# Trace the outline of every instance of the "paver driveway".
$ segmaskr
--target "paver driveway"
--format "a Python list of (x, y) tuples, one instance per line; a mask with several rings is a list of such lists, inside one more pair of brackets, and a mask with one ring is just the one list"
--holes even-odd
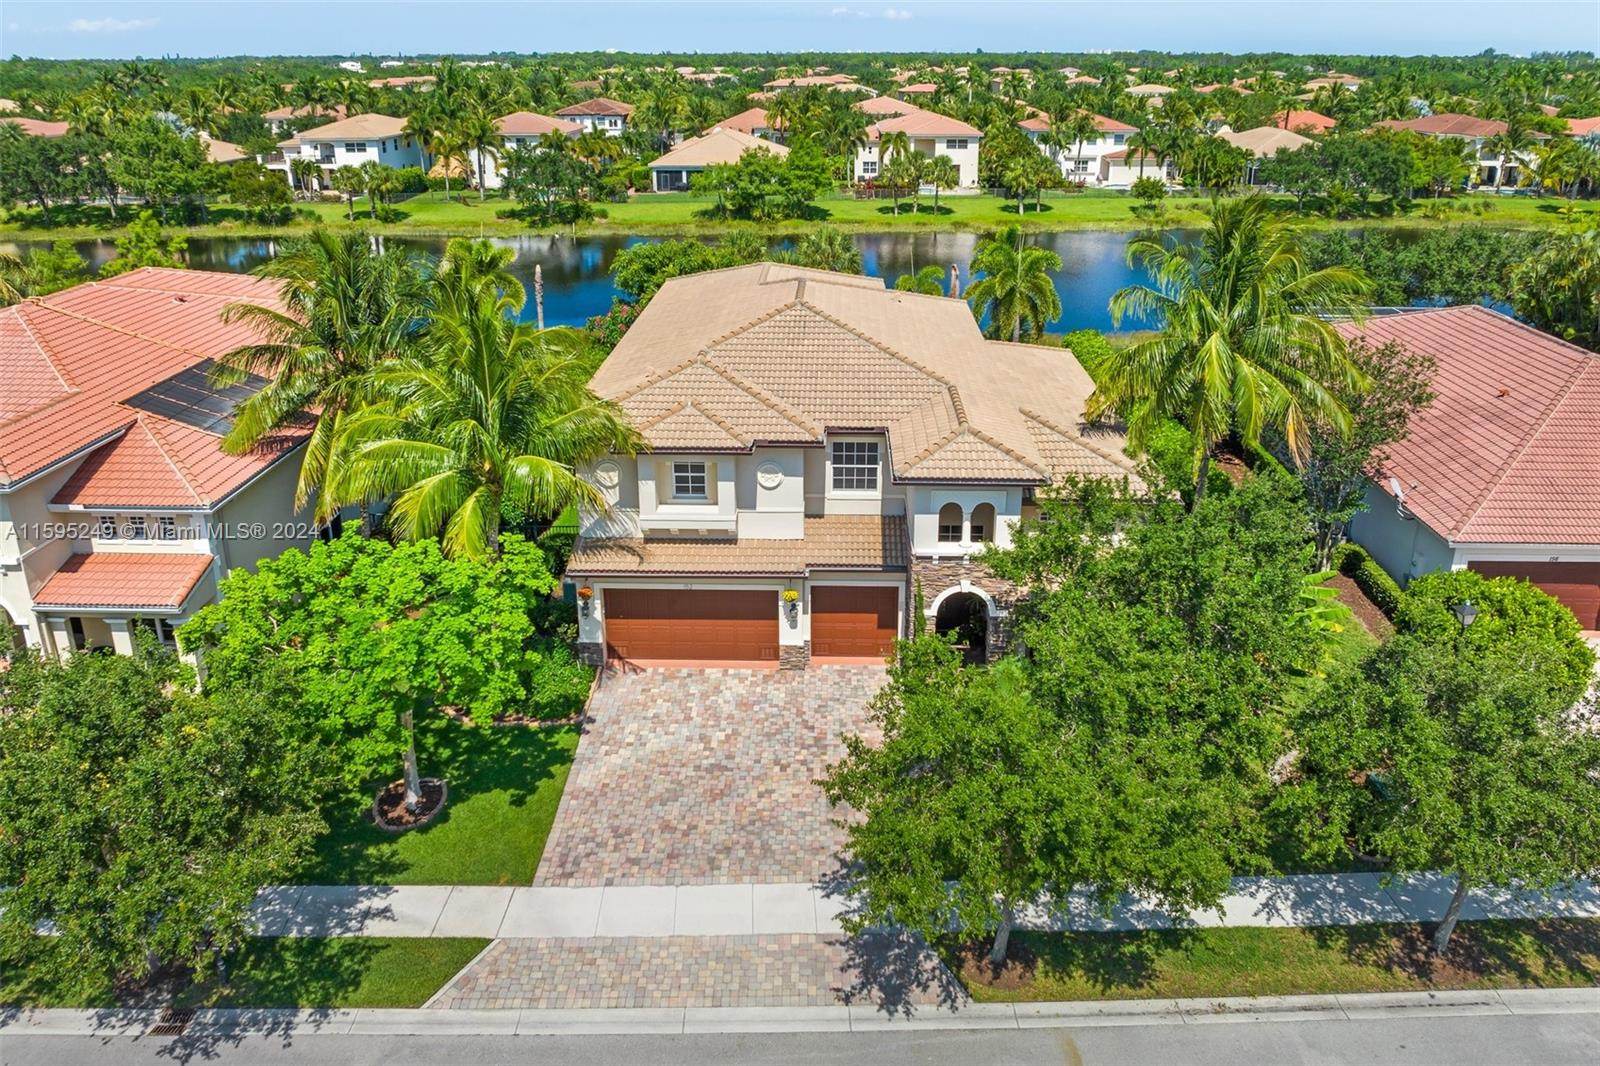
[(590, 707), (591, 721), (582, 739), (534, 883), (540, 885), (645, 885), (811, 881), (831, 873), (843, 835), (831, 822), (833, 813), (814, 781), (842, 752), (842, 734), (870, 735), (866, 704), (886, 679), (883, 666), (840, 666), (794, 671), (722, 669), (656, 669), (608, 672)]

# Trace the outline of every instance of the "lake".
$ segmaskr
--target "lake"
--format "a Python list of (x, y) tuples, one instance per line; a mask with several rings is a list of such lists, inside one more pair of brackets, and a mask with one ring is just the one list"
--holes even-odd
[[(655, 238), (620, 236), (563, 236), (541, 235), (490, 239), (517, 252), (513, 270), (530, 290), (524, 318), (533, 319), (532, 281), (535, 264), (542, 266), (546, 325), (577, 325), (608, 310), (615, 294), (609, 274), (613, 259), (620, 250)], [(1123, 253), (1129, 236), (1126, 232), (1071, 231), (1031, 235), (1028, 242), (1054, 250), (1062, 259), (1062, 269), (1054, 275), (1063, 310), (1062, 318), (1050, 328), (1058, 333), (1085, 328), (1105, 330), (1113, 329), (1107, 303), (1118, 288), (1143, 279), (1143, 274), (1126, 266)], [(851, 238), (862, 252), (867, 274), (885, 277), (891, 286), (897, 277), (931, 264), (958, 267), (964, 291), (970, 281), (966, 271), (980, 234), (956, 232), (928, 233), (854, 233)], [(189, 264), (196, 269), (238, 272), (250, 270), (274, 254), (278, 241), (269, 239), (191, 238), (188, 243)], [(436, 256), (443, 252), (445, 238), (385, 237), (387, 245)], [(95, 269), (115, 255), (115, 245), (107, 239), (72, 242)], [(24, 251), (39, 244), (29, 242), (0, 246), (9, 251)]]

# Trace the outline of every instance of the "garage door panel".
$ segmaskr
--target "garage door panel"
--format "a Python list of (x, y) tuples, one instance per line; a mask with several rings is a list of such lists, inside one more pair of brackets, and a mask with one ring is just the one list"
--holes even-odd
[(881, 657), (891, 652), (898, 634), (898, 593), (895, 587), (873, 586), (813, 586), (811, 590), (811, 652), (813, 657)]
[(704, 661), (777, 661), (778, 654), (777, 596), (771, 591), (634, 589), (608, 589), (604, 591), (606, 641), (610, 657), (629, 660)]
[(1527, 580), (1560, 601), (1572, 610), (1584, 629), (1600, 629), (1600, 562), (1548, 563), (1474, 561), (1468, 564), (1470, 569), (1487, 577), (1509, 576)]

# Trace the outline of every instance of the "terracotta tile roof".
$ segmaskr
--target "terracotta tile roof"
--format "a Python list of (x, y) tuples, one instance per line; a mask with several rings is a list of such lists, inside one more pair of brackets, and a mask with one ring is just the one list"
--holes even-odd
[(1587, 118), (1567, 118), (1568, 134), (1577, 137), (1589, 136), (1600, 132), (1600, 117), (1591, 117)]
[(925, 94), (930, 95), (937, 92), (937, 86), (932, 83), (915, 83), (917, 84), (906, 85), (898, 91), (903, 95), (908, 95)]
[(869, 138), (876, 140), (884, 133), (903, 132), (913, 137), (922, 136), (948, 136), (982, 138), (982, 130), (960, 120), (931, 111), (918, 110), (883, 119), (868, 128)]
[(843, 86), (856, 87), (856, 79), (851, 75), (840, 73), (775, 79), (764, 84), (764, 88), (791, 88), (815, 86)]
[(805, 517), (803, 539), (757, 539), (744, 537), (734, 540), (667, 538), (578, 538), (568, 564), (569, 575), (592, 576), (659, 573), (691, 575), (800, 576), (817, 569), (903, 570), (907, 566), (908, 540), (903, 516), (855, 515)]
[(579, 133), (583, 128), (580, 124), (529, 111), (516, 111), (500, 117), (495, 121), (499, 130), (503, 135), (540, 136), (549, 132), (557, 132), (567, 135)]
[(852, 106), (865, 114), (881, 116), (886, 115), (900, 115), (919, 110), (916, 106), (905, 101), (885, 96), (878, 96), (863, 99), (855, 102)]
[(1600, 357), (1480, 306), (1466, 306), (1372, 317), (1362, 329), (1344, 326), (1346, 334), (1363, 333), (1374, 345), (1394, 341), (1437, 359), (1433, 403), (1412, 417), (1409, 438), (1394, 445), (1374, 480), (1388, 493), (1390, 476), (1400, 481), (1406, 507), (1432, 530), (1454, 542), (1526, 544), (1600, 544)]
[(70, 123), (11, 116), (7, 116), (0, 121), (15, 125), (24, 133), (31, 136), (53, 138), (65, 136), (70, 130)]
[(719, 127), (733, 130), (753, 136), (756, 130), (774, 128), (765, 108), (756, 106), (723, 119), (705, 132), (708, 133)]
[[(140, 394), (255, 338), (249, 326), (222, 322), (221, 308), (237, 300), (272, 304), (277, 297), (271, 283), (241, 275), (147, 268), (0, 309), (0, 449), (0, 485), (12, 484), (95, 444), (109, 453), (91, 458), (63, 490), (63, 502), (201, 504), (217, 501), (280, 458), (304, 436), (291, 432), (242, 457), (222, 455), (217, 435), (181, 421), (181, 411), (154, 411), (129, 405)], [(165, 454), (166, 463), (153, 462), (152, 447)]]
[[(633, 105), (605, 97), (596, 97), (556, 110), (555, 115), (564, 117), (581, 116), (630, 116), (634, 110)], [(575, 87), (581, 83), (574, 83)]]
[(719, 164), (736, 163), (744, 151), (754, 148), (782, 157), (788, 155), (788, 148), (768, 140), (735, 130), (718, 126), (700, 136), (686, 140), (648, 165), (652, 168), (704, 167)]
[(72, 554), (34, 595), (35, 606), (42, 609), (65, 608), (125, 608), (178, 609), (214, 560), (210, 554), (151, 552), (98, 552)]
[[(1131, 474), (1119, 431), (1090, 431), (1080, 417), (1094, 384), (1069, 353), (1060, 348), (986, 341), (965, 302), (885, 289), (882, 279), (817, 271), (783, 264), (756, 264), (673, 279), (665, 284), (592, 380), (597, 393), (619, 401), (656, 450), (745, 449), (754, 444), (818, 444), (829, 431), (886, 431), (894, 473), (900, 480), (1043, 482), (1061, 474), (1109, 464)], [(1028, 407), (1049, 411), (1071, 431), (1041, 430), (1025, 412)]]
[(1457, 113), (1440, 113), (1432, 115), (1402, 120), (1385, 120), (1375, 123), (1376, 127), (1413, 131), (1424, 135), (1443, 136), (1456, 136), (1478, 138), (1495, 136), (1505, 132), (1507, 126), (1503, 122)]
[(352, 138), (381, 138), (403, 135), (407, 119), (375, 113), (367, 113), (344, 118), (300, 132), (290, 139), (295, 143), (303, 144)]
[(1292, 131), (1308, 128), (1316, 132), (1325, 132), (1338, 126), (1337, 120), (1317, 112), (1308, 110), (1291, 109), (1283, 112), (1279, 112), (1273, 116), (1273, 126)]
[[(1095, 129), (1102, 133), (1136, 133), (1138, 128), (1099, 114), (1091, 113)], [(1050, 129), (1051, 117), (1048, 113), (1034, 109), (1030, 109), (1033, 113), (1018, 123), (1019, 127), (1033, 132), (1045, 132)]]

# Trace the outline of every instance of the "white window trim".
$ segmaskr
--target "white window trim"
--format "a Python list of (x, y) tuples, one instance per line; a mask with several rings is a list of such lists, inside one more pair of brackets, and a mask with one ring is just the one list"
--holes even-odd
[[(669, 500), (675, 503), (698, 504), (707, 504), (715, 502), (710, 491), (713, 483), (712, 465), (704, 460), (673, 460), (670, 465), (671, 488)], [(699, 467), (699, 476), (704, 485), (704, 490), (697, 494), (688, 494), (680, 493), (678, 488), (679, 466), (688, 468)], [(692, 469), (684, 471), (685, 477), (692, 479), (695, 475)]]
[[(886, 447), (882, 439), (874, 436), (829, 437), (826, 455), (826, 496), (831, 498), (868, 499), (881, 498), (884, 492)], [(861, 443), (873, 445), (877, 452), (877, 466), (876, 487), (872, 489), (849, 489), (836, 487), (834, 477), (834, 444)]]

